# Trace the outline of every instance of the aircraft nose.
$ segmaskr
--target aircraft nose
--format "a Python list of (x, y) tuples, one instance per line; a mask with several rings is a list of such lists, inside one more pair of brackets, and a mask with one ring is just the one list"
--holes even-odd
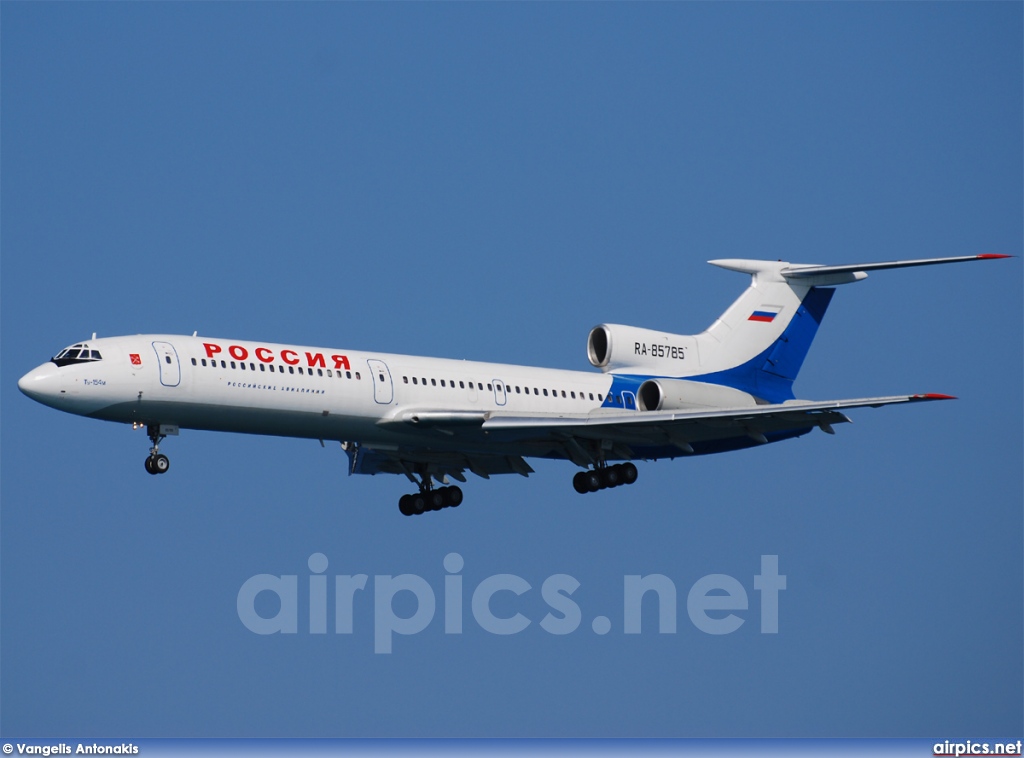
[(37, 367), (19, 379), (18, 384), (19, 389), (26, 395), (36, 401), (46, 403), (48, 399), (53, 399), (60, 395), (61, 387), (61, 380), (58, 367), (52, 361)]

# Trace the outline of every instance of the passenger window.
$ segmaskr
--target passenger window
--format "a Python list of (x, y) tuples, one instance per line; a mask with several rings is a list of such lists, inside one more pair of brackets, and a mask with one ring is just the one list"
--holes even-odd
[(459, 384), (460, 388), (465, 388), (465, 385), (463, 381), (460, 381)]
[(444, 379), (441, 379), (440, 382), (441, 387), (445, 387), (446, 386), (445, 381)]
[(262, 363), (260, 364), (259, 364), (261, 373), (266, 371), (266, 365)]
[(576, 395), (575, 391), (571, 391), (570, 393), (571, 399), (576, 399)]
[(172, 362), (172, 360), (170, 356), (169, 355), (164, 357), (167, 364), (171, 364)]
[(437, 384), (436, 379), (432, 378), (431, 381), (431, 385), (434, 386)]
[(331, 369), (327, 369), (327, 376), (330, 378), (334, 377)]
[(352, 377), (352, 372), (350, 371), (346, 371), (346, 378), (351, 379)]
[(492, 384), (488, 382), (487, 387), (488, 391), (493, 391), (492, 388)]
[(533, 388), (534, 395), (539, 395), (539, 391), (537, 387)]
[(418, 385), (418, 379), (415, 377), (413, 377), (413, 383), (414, 385)]
[(243, 362), (242, 361), (239, 365), (240, 369), (245, 370), (246, 368), (246, 364)]
[(597, 397), (598, 401), (604, 402), (603, 401), (602, 394), (600, 393), (598, 393)]
[(289, 366), (289, 372), (290, 374), (294, 374), (295, 373), (294, 368), (293, 366)]
[(203, 359), (201, 359), (201, 364), (204, 368), (205, 367), (207, 366), (207, 362), (205, 358)]
[(255, 365), (254, 363), (250, 363), (249, 366), (250, 370), (254, 371), (256, 370)]
[(543, 389), (543, 396), (547, 397), (548, 395), (548, 391), (545, 387), (545, 389)]
[(317, 369), (317, 375), (321, 377), (323, 376), (323, 370), (321, 369)]
[(482, 383), (477, 382), (479, 391), (480, 390), (483, 390), (483, 386)]
[(520, 392), (520, 388), (519, 386), (515, 386), (515, 390), (516, 394), (521, 394)]
[(230, 364), (231, 368), (234, 369), (236, 368), (236, 364), (235, 361), (231, 361)]
[(197, 365), (197, 362), (195, 358), (193, 358), (192, 357), (191, 362), (193, 366)]
[(379, 373), (379, 380), (382, 384), (385, 380), (383, 373)]
[(407, 384), (409, 383), (408, 378), (407, 376), (403, 376), (403, 383)]
[(355, 379), (357, 380), (361, 380), (361, 376), (360, 372), (355, 372)]

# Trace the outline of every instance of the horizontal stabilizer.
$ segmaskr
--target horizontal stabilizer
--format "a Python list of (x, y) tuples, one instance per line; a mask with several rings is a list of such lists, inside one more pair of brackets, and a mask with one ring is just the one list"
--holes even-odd
[(791, 265), (780, 270), (781, 275), (787, 279), (794, 279), (839, 274), (849, 274), (877, 270), (901, 268), (980, 260), (1000, 259), (1012, 257), (1008, 255), (996, 254), (983, 254), (979, 255), (883, 262), (856, 264), (832, 265)]

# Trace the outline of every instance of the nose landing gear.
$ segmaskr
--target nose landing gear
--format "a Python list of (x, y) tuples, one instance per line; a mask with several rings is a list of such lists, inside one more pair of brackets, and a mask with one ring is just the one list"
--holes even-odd
[(168, 434), (175, 435), (179, 432), (177, 426), (149, 424), (147, 428), (147, 432), (152, 445), (149, 456), (145, 459), (145, 468), (148, 473), (153, 475), (166, 473), (169, 468), (169, 460), (167, 456), (159, 453), (159, 444)]
[(169, 468), (169, 458), (163, 454), (151, 455), (145, 459), (145, 467), (147, 472), (154, 475), (165, 473)]

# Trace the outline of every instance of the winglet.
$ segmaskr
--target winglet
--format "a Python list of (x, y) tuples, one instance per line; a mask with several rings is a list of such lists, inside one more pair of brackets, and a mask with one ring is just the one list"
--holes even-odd
[(934, 393), (924, 393), (922, 394), (917, 394), (910, 397), (910, 400), (915, 401), (946, 400), (952, 400), (959, 399), (955, 396), (946, 394)]

